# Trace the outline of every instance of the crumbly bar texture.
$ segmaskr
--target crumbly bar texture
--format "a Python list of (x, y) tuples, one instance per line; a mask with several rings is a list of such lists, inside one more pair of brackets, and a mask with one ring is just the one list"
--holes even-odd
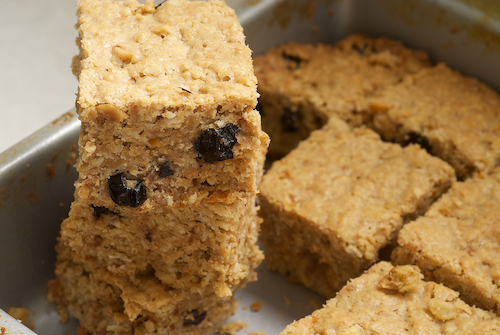
[(432, 68), (426, 69), (405, 79), (402, 83), (388, 88), (370, 100), (368, 113), (373, 114), (372, 126), (384, 139), (401, 143), (419, 143), (431, 153), (450, 163), (456, 171), (458, 179), (462, 180), (476, 173), (490, 173), (500, 160), (500, 138), (498, 134), (500, 127), (500, 97), (497, 92), (478, 80), (461, 74), (441, 63)]
[(245, 42), (245, 36), (234, 12), (221, 1), (196, 1), (178, 0), (163, 2), (156, 10), (151, 0), (142, 5), (135, 1), (80, 0), (78, 7), (78, 23), (80, 55), (75, 64), (80, 86), (76, 105), (82, 125), (80, 140), (80, 158), (76, 166), (80, 177), (77, 186), (80, 197), (97, 206), (112, 205), (107, 183), (111, 177), (123, 173), (127, 183), (141, 182), (147, 190), (147, 197), (136, 211), (143, 211), (171, 206), (191, 205), (204, 201), (222, 201), (231, 202), (247, 194), (254, 195), (261, 172), (260, 163), (268, 143), (267, 136), (261, 130), (259, 113), (253, 109), (257, 104), (256, 78), (253, 71), (251, 52)]
[(58, 310), (63, 321), (68, 320), (70, 309), (79, 320), (81, 327), (85, 334), (96, 335), (152, 335), (169, 334), (176, 335), (213, 334), (229, 316), (235, 313), (236, 307), (236, 302), (233, 297), (221, 298), (214, 294), (194, 295), (187, 297), (178, 290), (171, 290), (164, 285), (150, 272), (146, 271), (132, 280), (124, 276), (117, 276), (103, 268), (93, 271), (88, 269), (89, 261), (82, 263), (75, 262), (74, 252), (61, 242), (58, 246), (58, 259), (56, 267), (57, 278), (49, 283), (49, 300), (58, 303)]
[(421, 51), (407, 49), (400, 42), (386, 38), (372, 38), (360, 35), (352, 35), (334, 45), (319, 44), (315, 45), (290, 42), (273, 49), (255, 58), (255, 72), (259, 81), (259, 91), (260, 95), (258, 108), (262, 115), (264, 129), (272, 139), (269, 152), (269, 157), (279, 158), (285, 155), (301, 141), (309, 136), (310, 132), (323, 126), (331, 115), (336, 115), (356, 127), (364, 121), (364, 115), (359, 112), (364, 109), (365, 98), (385, 87), (400, 82), (405, 75), (412, 74), (430, 65), (427, 55)]
[[(80, 54), (73, 61), (74, 73), (78, 76), (79, 87), (76, 105), (81, 123), (77, 169), (79, 177), (75, 184), (75, 197), (68, 218), (62, 223), (56, 277), (51, 285), (50, 298), (59, 304), (60, 312), (74, 310), (84, 328), (92, 334), (211, 334), (229, 314), (234, 304), (230, 298), (236, 289), (256, 278), (254, 270), (264, 257), (256, 245), (260, 222), (257, 213), (256, 199), (269, 139), (262, 130), (260, 115), (255, 109), (258, 96), (250, 49), (246, 46), (243, 31), (234, 12), (221, 1), (170, 0), (155, 6), (152, 0), (141, 4), (135, 0), (79, 0), (77, 5)], [(206, 322), (197, 327), (181, 327), (189, 311), (207, 312)]]
[(265, 175), (261, 184), (261, 213), (264, 220), (262, 227), (261, 238), (269, 268), (285, 275), (293, 281), (297, 281), (327, 297), (332, 297), (349, 279), (359, 275), (379, 258), (379, 251), (384, 247), (390, 245), (403, 223), (425, 212), (431, 203), (450, 187), (455, 178), (453, 170), (447, 163), (430, 155), (417, 145), (410, 145), (404, 148), (397, 144), (383, 142), (375, 132), (365, 128), (350, 129), (346, 123), (333, 116), (324, 128), (313, 133), (285, 158), (275, 162)]
[(398, 264), (417, 264), (427, 278), (442, 283), (460, 292), (462, 299), (469, 303), (500, 314), (500, 226), (497, 221), (500, 216), (500, 169), (497, 168), (492, 175), (475, 177), (462, 182), (457, 183), (430, 208), (425, 216), (405, 226), (400, 233), (398, 239), (399, 246), (395, 250), (392, 256), (394, 262)]
[(370, 335), (381, 334), (426, 334), (430, 335), (447, 334), (493, 335), (500, 333), (500, 318), (494, 314), (468, 305), (459, 298), (459, 293), (434, 282), (423, 281), (418, 267), (409, 265), (393, 267), (389, 262), (380, 262), (372, 267), (363, 275), (350, 281), (338, 294), (335, 298), (328, 301), (325, 306), (312, 314), (289, 325), (280, 335), (305, 334), (317, 335), (342, 334)]
[(231, 285), (236, 284), (249, 273), (262, 257), (250, 244), (256, 241), (258, 231), (255, 201), (269, 139), (261, 129), (259, 113), (254, 108), (257, 102), (256, 78), (253, 72), (251, 53), (233, 10), (220, 1), (198, 1), (176, 0), (165, 2), (155, 8), (151, 0), (142, 5), (135, 1), (83, 0), (78, 2), (80, 55), (74, 62), (79, 81), (77, 108), (82, 125), (79, 143), (80, 155), (77, 167), (79, 178), (75, 184), (75, 200), (68, 218), (62, 225), (61, 238), (82, 257), (91, 256), (100, 259), (108, 270), (120, 274), (135, 275), (151, 264), (164, 284), (193, 290), (214, 289), (222, 296), (231, 295)]
[(194, 293), (201, 293), (206, 290), (214, 290), (221, 296), (228, 296), (232, 294), (232, 286), (241, 283), (261, 262), (264, 256), (256, 245), (261, 220), (257, 216), (257, 208), (254, 199), (237, 201), (231, 204), (219, 203), (202, 203), (195, 207), (140, 213), (128, 216), (121, 213), (119, 206), (113, 206), (106, 210), (95, 208), (89, 211), (89, 204), (77, 197), (72, 204), (68, 219), (63, 222), (61, 228), (61, 238), (74, 252), (75, 261), (85, 262), (89, 256), (97, 259), (100, 266), (115, 274), (133, 277), (150, 268), (162, 283), (172, 288), (185, 290)]

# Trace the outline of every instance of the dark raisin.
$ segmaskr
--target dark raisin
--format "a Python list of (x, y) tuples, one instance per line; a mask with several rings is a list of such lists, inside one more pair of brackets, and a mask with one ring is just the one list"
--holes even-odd
[(194, 311), (189, 312), (188, 316), (184, 319), (183, 326), (194, 325), (198, 325), (206, 318), (207, 312), (205, 311), (201, 313), (200, 313), (196, 310), (192, 310)]
[(285, 108), (282, 113), (280, 117), (281, 127), (282, 125), (282, 130), (285, 132), (294, 132), (298, 130), (303, 117), (301, 112), (299, 111), (301, 110), (293, 111), (291, 109)]
[(432, 146), (427, 138), (416, 132), (410, 132), (406, 135), (404, 143), (403, 141), (403, 146), (407, 146), (409, 144), (418, 144), (421, 148), (425, 150), (430, 154), (432, 153)]
[(170, 176), (174, 174), (174, 172), (171, 168), (168, 162), (165, 162), (159, 165), (159, 173), (158, 173), (160, 178), (164, 178)]
[(146, 201), (147, 197), (147, 191), (141, 180), (139, 179), (135, 181), (135, 186), (131, 187), (127, 185), (127, 179), (124, 173), (120, 173), (112, 176), (108, 179), (108, 183), (111, 197), (113, 201), (117, 204), (121, 206), (126, 206), (134, 208), (138, 207)]
[(151, 227), (147, 226), (141, 226), (142, 230), (144, 234), (145, 239), (149, 242), (152, 242), (153, 238), (153, 229)]
[(208, 129), (202, 132), (195, 142), (194, 147), (205, 161), (209, 163), (213, 163), (217, 161), (221, 161), (234, 158), (233, 157), (232, 147), (237, 143), (236, 134), (239, 130), (239, 129), (235, 124), (228, 124), (224, 127), (219, 129)]
[(261, 106), (260, 102), (259, 100), (255, 108), (260, 114), (262, 116), (264, 116), (264, 113), (262, 105)]
[(362, 56), (364, 56), (365, 53), (367, 48), (367, 45), (365, 44), (360, 45), (354, 44), (352, 47), (352, 49), (356, 51)]
[(286, 61), (290, 62), (294, 65), (294, 69), (298, 69), (300, 66), (303, 59), (297, 56), (288, 54), (284, 52), (282, 54), (282, 58)]
[(118, 214), (114, 212), (113, 212), (107, 208), (102, 206), (97, 206), (91, 205), (93, 209), (93, 213), (95, 217), (99, 218), (104, 214)]

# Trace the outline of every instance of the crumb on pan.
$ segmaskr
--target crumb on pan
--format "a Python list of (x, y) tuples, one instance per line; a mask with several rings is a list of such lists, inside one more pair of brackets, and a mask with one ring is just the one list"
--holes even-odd
[(254, 301), (256, 302), (252, 302), (251, 307), (250, 307), (252, 311), (257, 312), (261, 309), (262, 305), (262, 301)]
[(240, 320), (235, 320), (222, 325), (218, 332), (220, 334), (236, 335), (237, 332), (248, 327), (248, 324)]
[(34, 322), (29, 320), (31, 314), (27, 309), (20, 307), (10, 307), (7, 313), (11, 316), (16, 319), (24, 325), (28, 327), (32, 330), (34, 330)]
[(292, 304), (289, 298), (285, 295), (284, 294), (283, 299), (284, 301), (287, 306), (291, 306)]

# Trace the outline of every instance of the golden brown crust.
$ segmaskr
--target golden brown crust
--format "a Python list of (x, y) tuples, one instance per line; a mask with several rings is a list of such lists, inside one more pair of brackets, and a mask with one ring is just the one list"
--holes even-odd
[[(234, 11), (218, 0), (206, 1), (169, 0), (156, 7), (152, 0), (141, 4), (135, 0), (78, 0), (79, 57), (73, 60), (73, 68), (79, 79), (77, 109), (82, 125), (79, 142), (79, 158), (76, 165), (79, 177), (75, 184), (75, 198), (68, 217), (62, 224), (56, 276), (50, 285), (49, 297), (58, 304), (62, 319), (68, 317), (69, 310), (74, 311), (85, 331), (91, 334), (212, 334), (233, 311), (234, 301), (230, 298), (235, 290), (256, 279), (254, 270), (264, 258), (257, 245), (260, 221), (255, 203), (269, 139), (261, 128), (260, 114), (254, 109), (257, 102), (256, 78), (253, 72), (251, 54)], [(199, 325), (194, 311), (208, 314)]]
[(394, 267), (386, 262), (379, 262), (363, 275), (351, 281), (340, 291), (336, 297), (328, 301), (325, 306), (308, 316), (289, 325), (280, 335), (305, 334), (317, 335), (338, 334), (349, 334), (372, 335), (383, 333), (390, 334), (426, 334), (430, 335), (453, 334), (469, 334), (473, 335), (494, 334), (500, 332), (500, 318), (494, 314), (468, 305), (458, 298), (459, 293), (436, 283), (422, 281), (418, 268), (410, 266)]
[(500, 96), (493, 90), (476, 79), (460, 74), (441, 63), (436, 66), (408, 77), (400, 84), (389, 88), (370, 100), (369, 112), (373, 114), (372, 127), (386, 139), (403, 143), (411, 141), (411, 137), (420, 137), (420, 141), (428, 142), (432, 154), (442, 158), (451, 164), (455, 169), (459, 179), (464, 179), (476, 173), (489, 173), (499, 163), (500, 139), (497, 135), (500, 128)]
[[(261, 212), (264, 219), (261, 237), (271, 267), (304, 283), (310, 288), (328, 297), (332, 297), (349, 279), (358, 275), (377, 260), (379, 250), (390, 243), (406, 220), (424, 212), (432, 202), (450, 187), (454, 177), (453, 168), (439, 159), (431, 156), (417, 146), (402, 147), (396, 144), (382, 142), (377, 134), (365, 128), (358, 128), (351, 131), (346, 123), (332, 116), (326, 126), (312, 134), (287, 156), (274, 164), (264, 177), (261, 186)], [(324, 275), (303, 270), (318, 267), (310, 260), (314, 259), (328, 269), (328, 285), (322, 283)], [(280, 257), (270, 255), (276, 252)]]
[[(153, 1), (149, 0), (143, 6), (135, 1), (122, 2), (107, 0), (100, 1), (80, 0), (78, 8), (78, 28), (81, 38), (79, 45), (81, 50), (79, 72), (80, 87), (77, 103), (81, 121), (92, 122), (96, 116), (93, 112), (99, 103), (108, 103), (127, 113), (131, 113), (133, 105), (137, 106), (140, 117), (144, 119), (164, 114), (167, 108), (174, 108), (177, 117), (185, 117), (187, 112), (195, 106), (211, 104), (229, 105), (229, 101), (240, 101), (238, 108), (252, 110), (256, 103), (256, 79), (252, 69), (251, 50), (244, 44), (245, 38), (241, 26), (235, 23), (237, 19), (233, 10), (227, 7), (223, 1), (212, 1), (208, 3), (201, 1), (188, 2), (184, 1), (165, 2), (155, 10)], [(181, 110), (182, 106), (190, 106), (188, 110)]]
[(414, 264), (418, 265), (427, 278), (444, 284), (460, 292), (463, 300), (467, 302), (500, 314), (500, 243), (498, 239), (500, 232), (498, 221), (500, 214), (500, 169), (497, 168), (491, 176), (479, 176), (466, 181), (457, 183), (431, 207), (425, 216), (405, 226), (400, 233), (398, 240), (399, 247), (394, 251), (393, 260), (398, 264)]
[(372, 38), (361, 35), (352, 35), (334, 45), (318, 44), (301, 44), (290, 42), (270, 50), (265, 54), (255, 58), (255, 71), (259, 81), (259, 108), (263, 115), (263, 128), (273, 138), (269, 155), (279, 158), (287, 153), (314, 130), (325, 124), (329, 116), (336, 115), (355, 127), (363, 123), (365, 116), (359, 112), (364, 109), (366, 97), (387, 86), (400, 82), (405, 75), (413, 73), (431, 65), (425, 52), (406, 49), (400, 42), (385, 38)]
[[(186, 299), (182, 294), (161, 284), (155, 276), (147, 273), (132, 280), (123, 276), (117, 276), (102, 268), (91, 271), (87, 268), (88, 263), (75, 262), (75, 256), (71, 250), (63, 244), (58, 244), (57, 277), (49, 283), (49, 300), (58, 303), (58, 310), (64, 322), (67, 318), (70, 310), (75, 314), (84, 330), (89, 334), (102, 335), (120, 335), (137, 334), (144, 335), (177, 334), (189, 335), (193, 334), (213, 334), (229, 316), (235, 312), (236, 302), (233, 298), (219, 298), (214, 294), (209, 295), (205, 294), (194, 295)], [(186, 320), (198, 321), (191, 324), (186, 324)], [(193, 311), (197, 314), (198, 318), (194, 320)]]

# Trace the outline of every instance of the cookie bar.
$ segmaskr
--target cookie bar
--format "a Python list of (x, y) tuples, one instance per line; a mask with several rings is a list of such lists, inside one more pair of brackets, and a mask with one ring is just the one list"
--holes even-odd
[(255, 72), (259, 81), (259, 91), (261, 95), (258, 108), (262, 114), (264, 129), (272, 139), (268, 156), (278, 158), (283, 156), (309, 135), (311, 131), (320, 128), (331, 115), (335, 115), (355, 126), (362, 124), (364, 116), (358, 111), (363, 109), (365, 97), (387, 86), (400, 82), (405, 75), (417, 72), (421, 69), (430, 66), (427, 56), (424, 52), (406, 49), (400, 42), (385, 38), (372, 38), (360, 35), (352, 35), (335, 45), (319, 44), (315, 45), (290, 42), (273, 49), (255, 58)]
[(76, 105), (82, 126), (79, 140), (78, 179), (75, 184), (75, 198), (68, 217), (61, 226), (56, 277), (50, 284), (49, 298), (58, 304), (64, 318), (71, 309), (89, 334), (211, 334), (234, 309), (233, 292), (256, 278), (254, 270), (264, 257), (256, 245), (260, 222), (257, 213), (256, 198), (269, 138), (261, 129), (260, 115), (255, 109), (257, 102), (256, 78), (253, 72), (251, 53), (235, 14), (223, 1), (201, 1), (173, 0), (155, 6), (153, 1), (78, 0), (78, 23), (80, 55), (74, 59), (74, 71), (80, 81)]
[(398, 246), (392, 255), (394, 262), (400, 264), (417, 264), (426, 278), (442, 283), (460, 292), (462, 299), (469, 303), (500, 314), (500, 239), (500, 226), (497, 221), (500, 216), (500, 168), (497, 168), (491, 176), (480, 176), (457, 183), (430, 208), (424, 217), (410, 223), (403, 228), (398, 238)]
[(453, 170), (448, 164), (432, 156), (415, 144), (404, 148), (397, 144), (382, 142), (377, 134), (367, 128), (357, 128), (351, 131), (348, 124), (333, 116), (322, 129), (312, 132), (311, 136), (280, 161), (276, 161), (265, 175), (261, 184), (261, 213), (264, 220), (262, 227), (261, 238), (269, 268), (287, 276), (291, 280), (299, 282), (326, 297), (332, 297), (349, 279), (359, 275), (379, 258), (379, 251), (390, 244), (403, 223), (425, 212), (431, 203), (450, 187), (455, 177)]
[(75, 256), (73, 251), (65, 245), (60, 243), (57, 248), (58, 252), (58, 259), (56, 267), (57, 278), (49, 283), (49, 301), (58, 302), (58, 310), (62, 320), (66, 321), (69, 317), (69, 310), (73, 311), (75, 316), (79, 319), (81, 328), (85, 330), (85, 334), (112, 335), (123, 335), (134, 334), (138, 335), (183, 334), (213, 334), (231, 314), (235, 313), (236, 303), (233, 297), (221, 298), (214, 294), (186, 296), (178, 290), (173, 290), (161, 284), (155, 276), (147, 272), (132, 280), (124, 276), (117, 276), (102, 268), (95, 271), (89, 271), (88, 266), (92, 260), (82, 263), (74, 262)]
[(233, 11), (221, 1), (168, 1), (155, 8), (152, 0), (141, 6), (137, 1), (81, 0), (78, 9), (79, 17), (80, 55), (75, 65), (79, 81), (79, 89), (76, 106), (82, 125), (80, 140), (80, 158), (76, 166), (80, 177), (77, 185), (79, 197), (96, 206), (110, 206), (118, 204), (131, 213), (150, 210), (162, 209), (166, 206), (187, 206), (203, 202), (232, 202), (236, 199), (254, 195), (261, 171), (259, 162), (267, 144), (267, 137), (261, 130), (259, 113), (253, 109), (257, 102), (256, 79), (253, 69), (250, 49), (246, 46), (243, 31)]
[(372, 126), (384, 139), (401, 143), (419, 143), (431, 153), (445, 160), (454, 167), (458, 179), (462, 180), (476, 173), (490, 173), (500, 160), (500, 138), (497, 133), (500, 128), (500, 96), (495, 91), (476, 79), (462, 75), (441, 63), (432, 68), (426, 69), (405, 79), (402, 83), (386, 89), (370, 101), (368, 111), (373, 115)]
[(239, 200), (231, 204), (219, 203), (202, 203), (196, 207), (156, 211), (150, 211), (129, 216), (123, 215), (117, 205), (104, 210), (96, 207), (89, 211), (89, 205), (77, 196), (72, 204), (69, 216), (61, 225), (61, 238), (74, 252), (75, 261), (85, 262), (88, 257), (96, 258), (103, 267), (115, 274), (133, 277), (151, 269), (160, 281), (171, 288), (187, 290), (197, 294), (207, 290), (215, 290), (221, 296), (232, 295), (231, 287), (243, 280), (259, 265), (263, 258), (262, 253), (256, 245), (260, 225), (254, 200)]
[(256, 259), (255, 249), (248, 245), (257, 238), (255, 199), (269, 137), (261, 129), (259, 113), (254, 108), (257, 102), (256, 78), (253, 72), (251, 53), (233, 10), (220, 1), (167, 1), (156, 7), (151, 0), (142, 5), (135, 1), (81, 0), (78, 5), (81, 56), (74, 62), (79, 81), (77, 108), (82, 125), (79, 142), (80, 156), (77, 165), (79, 178), (75, 184), (75, 202), (68, 218), (62, 225), (61, 238), (81, 257), (91, 256), (100, 259), (109, 270), (118, 274), (135, 275), (151, 265), (166, 284), (185, 282), (182, 286), (198, 292), (204, 289), (216, 289), (221, 296), (231, 295), (231, 285), (238, 283), (256, 265), (248, 261), (249, 257)]
[(459, 293), (437, 283), (423, 281), (422, 276), (417, 267), (408, 265), (395, 267), (386, 262), (379, 262), (363, 275), (350, 281), (339, 293), (336, 297), (328, 301), (324, 307), (314, 312), (310, 315), (289, 325), (280, 335), (303, 334), (411, 334), (426, 334), (430, 335), (447, 334), (468, 334), (472, 335), (495, 334), (500, 333), (500, 318), (494, 314), (466, 304), (459, 297)]

